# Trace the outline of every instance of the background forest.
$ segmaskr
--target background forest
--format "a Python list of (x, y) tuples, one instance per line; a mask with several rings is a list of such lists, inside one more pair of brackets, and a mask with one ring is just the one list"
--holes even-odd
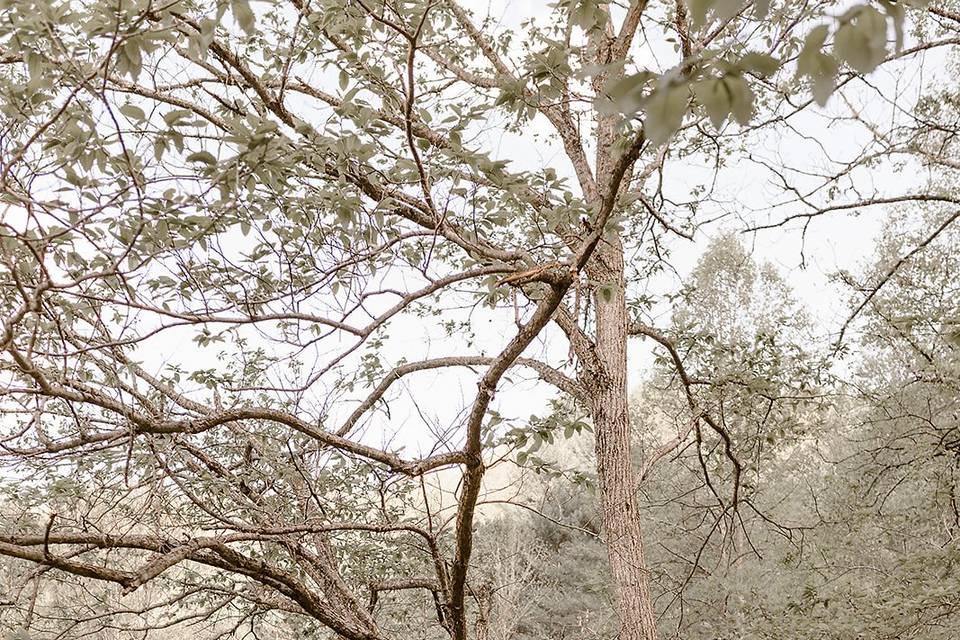
[(954, 0), (799, 1), (655, 0), (466, 3), (452, 0), (0, 0), (0, 636), (3, 640), (272, 639), (636, 640), (861, 639), (953, 640), (960, 632), (960, 6)]

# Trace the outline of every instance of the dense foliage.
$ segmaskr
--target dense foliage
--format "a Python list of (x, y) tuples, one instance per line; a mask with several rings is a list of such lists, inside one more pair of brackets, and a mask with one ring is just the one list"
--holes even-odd
[[(9, 638), (346, 638), (350, 640), (560, 638), (951, 638), (957, 636), (960, 443), (960, 234), (960, 89), (956, 81), (960, 10), (955, 0), (796, 1), (570, 0), (477, 7), (451, 0), (0, 0), (0, 633)], [(869, 256), (821, 281), (810, 270), (829, 248)], [(810, 307), (809, 282), (847, 297), (837, 318)]]

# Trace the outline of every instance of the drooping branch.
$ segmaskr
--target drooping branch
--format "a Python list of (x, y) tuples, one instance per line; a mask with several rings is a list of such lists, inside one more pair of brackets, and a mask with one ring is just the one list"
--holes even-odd
[(865, 297), (845, 321), (841, 328), (836, 341), (838, 348), (842, 343), (843, 339), (850, 325), (860, 313), (873, 299), (879, 292), (894, 276), (901, 267), (929, 245), (951, 225), (960, 218), (960, 209), (943, 220), (940, 225), (936, 228), (911, 250), (902, 256), (885, 272), (881, 276), (875, 285), (869, 288)]
[[(667, 349), (682, 385), (683, 391), (692, 414), (690, 425), (695, 428), (701, 418), (720, 437), (724, 444), (724, 452), (733, 467), (734, 472), (732, 494), (730, 506), (735, 512), (739, 503), (740, 481), (743, 470), (743, 466), (733, 449), (733, 442), (727, 430), (701, 404), (694, 393), (693, 387), (696, 382), (689, 374), (674, 342), (655, 328), (635, 321), (629, 328), (630, 335), (642, 335), (650, 338)], [(668, 453), (673, 447), (673, 445), (663, 454), (658, 456), (658, 460)], [(690, 428), (681, 434), (685, 437), (690, 434)], [(649, 472), (647, 468), (641, 476)], [(682, 442), (683, 438), (677, 438)]]

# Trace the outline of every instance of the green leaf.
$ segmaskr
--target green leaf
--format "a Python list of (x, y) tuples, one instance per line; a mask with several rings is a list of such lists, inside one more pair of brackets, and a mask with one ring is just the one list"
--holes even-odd
[(747, 82), (741, 76), (728, 76), (725, 80), (725, 85), (730, 93), (730, 103), (731, 111), (735, 120), (742, 126), (748, 124), (753, 114), (754, 108), (754, 95)]
[(162, 137), (158, 137), (154, 142), (154, 157), (157, 161), (161, 160), (167, 148), (167, 143), (166, 139)]
[(731, 18), (737, 14), (743, 6), (742, 0), (687, 0), (689, 11), (690, 21), (694, 27), (699, 27), (707, 25), (714, 20), (718, 20), (722, 21)]
[(24, 57), (27, 64), (28, 72), (29, 76), (33, 79), (43, 76), (45, 71), (44, 66), (44, 58), (40, 55), (32, 51), (28, 50)]
[(532, 445), (529, 448), (527, 453), (530, 454), (537, 452), (541, 447), (543, 443), (543, 439), (540, 434), (534, 436)]
[(607, 17), (607, 13), (601, 5), (602, 3), (598, 0), (573, 0), (573, 4), (571, 8), (571, 16), (575, 24), (581, 27), (584, 31), (589, 32), (603, 27), (606, 23)]
[(64, 167), (65, 171), (65, 179), (71, 184), (75, 186), (84, 186), (87, 182), (82, 178), (81, 178), (69, 164)]
[(680, 127), (687, 108), (689, 96), (689, 88), (685, 85), (668, 85), (655, 91), (646, 104), (644, 109), (645, 117), (643, 126), (646, 136), (653, 144), (658, 145), (667, 141)]
[(694, 84), (691, 88), (698, 103), (704, 107), (713, 125), (719, 130), (728, 115), (733, 114), (735, 120), (742, 125), (746, 125), (752, 116), (754, 109), (754, 95), (748, 84), (741, 76), (729, 74), (723, 77), (701, 81)]
[(739, 67), (743, 69), (764, 77), (774, 74), (780, 67), (780, 61), (770, 55), (752, 52), (743, 56), (739, 62)]
[(255, 26), (255, 17), (253, 12), (250, 7), (248, 0), (231, 0), (231, 10), (235, 19), (243, 31), (249, 35), (253, 34)]
[(847, 63), (855, 70), (861, 73), (870, 73), (886, 58), (887, 28), (886, 20), (881, 12), (867, 5), (860, 5), (847, 12), (841, 19), (841, 25), (837, 31), (833, 49), (836, 56)]
[(700, 26), (704, 24), (706, 20), (706, 17), (712, 3), (712, 0), (687, 0), (689, 18), (691, 23), (695, 26)]
[(811, 77), (812, 85), (812, 93), (817, 103), (824, 106), (835, 88), (835, 80), (839, 67), (838, 61), (831, 55), (823, 53), (822, 49), (829, 34), (829, 29), (827, 25), (821, 25), (811, 30), (806, 37), (804, 45), (798, 58), (797, 71), (799, 75)]
[(190, 154), (186, 158), (186, 162), (200, 162), (211, 165), (216, 164), (217, 160), (209, 151), (199, 151)]
[(191, 111), (184, 109), (175, 109), (163, 115), (163, 119), (168, 127), (173, 127), (181, 121), (191, 115)]
[(951, 343), (956, 346), (960, 347), (960, 330), (955, 330), (946, 334), (946, 339)]
[(801, 53), (801, 58), (806, 55), (816, 52), (820, 52), (824, 46), (829, 33), (829, 29), (828, 25), (820, 25), (810, 30), (805, 38), (803, 50)]
[(606, 113), (619, 113), (624, 115), (631, 116), (641, 110), (645, 97), (645, 90), (649, 82), (655, 75), (650, 72), (645, 71), (640, 73), (628, 75), (612, 83), (605, 87), (603, 99), (598, 99), (597, 109)]
[(705, 108), (707, 114), (715, 128), (719, 129), (730, 112), (730, 95), (724, 84), (722, 79), (713, 78), (695, 83), (691, 88), (697, 102)]
[(130, 75), (132, 79), (136, 80), (139, 76), (142, 69), (142, 57), (139, 40), (135, 38), (131, 38), (126, 41), (119, 51), (121, 61), (126, 73)]
[(140, 107), (128, 103), (119, 108), (120, 113), (132, 120), (140, 122), (146, 120), (146, 114)]
[(713, 0), (712, 4), (714, 13), (718, 20), (723, 21), (731, 18), (737, 15), (739, 11), (743, 8), (744, 3), (740, 0)]

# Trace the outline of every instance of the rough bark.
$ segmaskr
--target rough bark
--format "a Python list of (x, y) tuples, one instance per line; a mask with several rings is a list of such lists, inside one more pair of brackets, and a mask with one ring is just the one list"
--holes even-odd
[(628, 408), (627, 357), (628, 318), (625, 301), (623, 255), (621, 247), (608, 244), (602, 247), (597, 256), (612, 290), (608, 299), (601, 295), (596, 295), (596, 352), (600, 368), (591, 374), (588, 386), (592, 396), (591, 402), (595, 432), (595, 453), (602, 525), (616, 598), (617, 613), (620, 619), (620, 640), (654, 640), (658, 637), (643, 547), (641, 519), (634, 496), (636, 475), (631, 454), (631, 433)]

